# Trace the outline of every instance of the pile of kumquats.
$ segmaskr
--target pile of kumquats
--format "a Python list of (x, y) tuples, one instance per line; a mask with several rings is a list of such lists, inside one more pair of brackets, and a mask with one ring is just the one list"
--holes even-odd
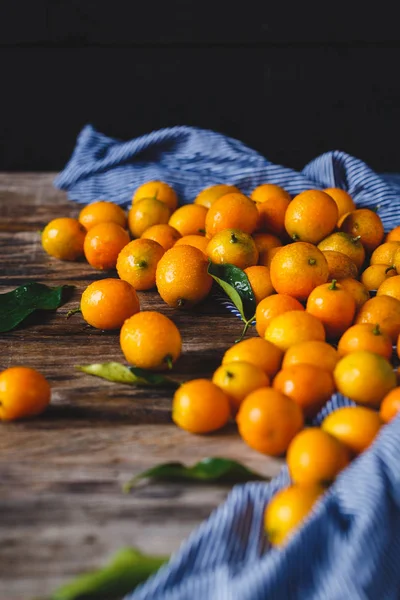
[[(42, 232), (42, 247), (50, 255), (61, 260), (76, 260), (84, 255), (89, 264), (102, 272), (116, 268), (119, 278), (103, 278), (90, 284), (82, 294), (80, 306), (83, 318), (94, 328), (120, 331), (121, 350), (129, 364), (145, 369), (158, 370), (171, 367), (181, 354), (181, 334), (170, 318), (157, 311), (141, 311), (138, 293), (155, 288), (166, 304), (177, 309), (190, 309), (208, 297), (213, 281), (208, 269), (210, 263), (235, 265), (246, 273), (256, 301), (256, 329), (259, 337), (251, 336), (227, 348), (221, 364), (210, 379), (195, 379), (182, 384), (173, 396), (172, 415), (176, 425), (192, 433), (201, 434), (221, 429), (233, 416), (240, 435), (251, 448), (271, 456), (285, 455), (293, 485), (275, 495), (265, 511), (265, 527), (272, 544), (280, 545), (342, 469), (369, 446), (383, 425), (392, 419), (400, 409), (400, 399), (395, 360), (400, 327), (400, 225), (386, 234), (377, 211), (356, 207), (350, 195), (341, 189), (307, 190), (292, 198), (284, 189), (271, 183), (258, 186), (248, 198), (236, 186), (216, 185), (203, 190), (192, 203), (179, 207), (176, 192), (165, 182), (151, 181), (135, 189), (128, 213), (112, 202), (99, 201), (83, 207), (78, 219), (60, 218), (51, 221)], [(329, 414), (319, 427), (309, 425), (335, 391), (356, 402)], [(45, 384), (40, 380), (38, 405), (44, 408), (50, 396)]]

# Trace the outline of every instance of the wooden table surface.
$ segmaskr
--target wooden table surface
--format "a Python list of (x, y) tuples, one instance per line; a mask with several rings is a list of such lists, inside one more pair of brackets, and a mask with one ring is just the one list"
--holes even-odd
[[(78, 305), (81, 292), (91, 281), (117, 273), (99, 273), (84, 262), (62, 262), (51, 258), (42, 250), (39, 232), (48, 221), (59, 216), (77, 216), (80, 208), (52, 186), (55, 174), (3, 173), (0, 177), (0, 294), (29, 281), (37, 281), (51, 285), (72, 284), (76, 287), (70, 300), (55, 312), (42, 313), (11, 332), (1, 335), (0, 371), (17, 364), (39, 369), (52, 385), (52, 403), (43, 415), (35, 419), (0, 425), (0, 600), (26, 600), (45, 595), (78, 573), (100, 566), (121, 546), (132, 545), (146, 552), (166, 554), (176, 551), (188, 534), (224, 500), (230, 488), (226, 486), (153, 483), (139, 488), (127, 495), (120, 490), (123, 483), (142, 470), (163, 461), (183, 460), (189, 464), (208, 456), (222, 456), (236, 459), (266, 475), (276, 475), (282, 463), (253, 451), (243, 443), (232, 424), (214, 435), (194, 436), (177, 428), (171, 421), (171, 392), (165, 389), (145, 390), (108, 382), (77, 372), (74, 365), (111, 361), (124, 362), (116, 332), (104, 332), (89, 328), (78, 313), (66, 320), (67, 311)], [(209, 377), (218, 365), (226, 348), (232, 345), (241, 328), (239, 320), (211, 299), (191, 312), (181, 312), (168, 308), (154, 291), (140, 293), (141, 308), (159, 310), (173, 319), (180, 329), (183, 339), (183, 353), (174, 370), (174, 378), (181, 380), (202, 376)]]

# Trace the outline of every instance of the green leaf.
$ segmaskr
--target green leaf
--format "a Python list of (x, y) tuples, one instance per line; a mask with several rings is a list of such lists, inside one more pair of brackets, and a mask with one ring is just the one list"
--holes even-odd
[(50, 287), (44, 284), (34, 282), (30, 282), (17, 288), (10, 292), (0, 295), (0, 333), (4, 333), (13, 329), (23, 321), (27, 317), (36, 310), (54, 310), (62, 304), (64, 291), (71, 289), (75, 286), (66, 285), (55, 287)]
[(119, 600), (154, 573), (167, 561), (168, 557), (146, 555), (134, 548), (127, 547), (120, 550), (116, 553), (108, 565), (103, 568), (80, 576), (59, 588), (50, 596), (50, 600)]
[(246, 273), (242, 269), (230, 264), (215, 264), (209, 261), (208, 272), (221, 287), (232, 301), (239, 311), (244, 322), (248, 322), (253, 319), (256, 311), (256, 302), (255, 297)]
[(162, 375), (136, 367), (129, 367), (117, 362), (110, 362), (108, 363), (98, 363), (80, 366), (76, 366), (77, 369), (88, 374), (102, 378), (112, 382), (121, 383), (130, 385), (160, 387), (166, 386), (175, 388), (179, 387), (180, 383)]
[(124, 491), (128, 491), (133, 487), (141, 480), (145, 478), (163, 480), (193, 480), (203, 482), (225, 482), (238, 483), (253, 480), (268, 480), (269, 478), (254, 472), (235, 460), (218, 457), (210, 457), (202, 460), (192, 466), (186, 466), (182, 463), (176, 462), (163, 463), (147, 470), (137, 475), (124, 486)]

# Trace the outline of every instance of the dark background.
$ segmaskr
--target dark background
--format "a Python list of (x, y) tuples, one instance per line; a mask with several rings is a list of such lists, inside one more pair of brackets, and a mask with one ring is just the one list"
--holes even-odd
[(72, 152), (77, 134), (87, 122), (107, 135), (128, 139), (159, 128), (182, 124), (212, 129), (242, 140), (275, 162), (299, 169), (323, 151), (339, 149), (361, 158), (377, 171), (400, 171), (400, 58), (399, 27), (395, 12), (381, 3), (350, 12), (351, 5), (322, 3), (317, 6), (245, 2), (239, 3), (180, 0), (160, 2), (141, 2), (86, 0), (4, 0), (0, 9), (1, 122), (0, 170), (61, 170)]

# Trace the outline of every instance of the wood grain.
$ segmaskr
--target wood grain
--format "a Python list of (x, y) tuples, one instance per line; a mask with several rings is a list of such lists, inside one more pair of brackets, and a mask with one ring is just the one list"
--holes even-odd
[[(276, 475), (282, 463), (253, 452), (240, 439), (233, 424), (215, 435), (193, 437), (171, 423), (171, 391), (162, 389), (145, 391), (96, 379), (76, 370), (75, 365), (114, 360), (123, 361), (116, 332), (107, 333), (88, 328), (78, 314), (66, 320), (67, 311), (78, 305), (80, 294), (88, 283), (104, 276), (83, 262), (66, 263), (51, 259), (41, 250), (39, 230), (53, 217), (77, 215), (80, 207), (67, 201), (65, 195), (52, 187), (53, 174), (4, 174), (0, 175), (0, 292), (6, 292), (25, 282), (34, 280), (53, 285), (68, 283), (76, 286), (72, 298), (57, 311), (40, 313), (12, 332), (1, 335), (0, 369), (20, 364), (38, 368), (52, 384), (52, 402), (45, 414), (33, 420), (0, 425), (0, 598), (6, 600), (26, 600), (47, 594), (56, 586), (78, 573), (99, 566), (123, 545), (133, 545), (153, 553), (172, 553), (190, 533), (230, 492), (227, 486), (156, 483), (141, 487), (128, 495), (121, 493), (122, 484), (143, 469), (167, 460), (184, 460), (189, 464), (210, 455), (234, 458), (267, 475)], [(140, 294), (142, 308), (160, 310), (172, 318), (183, 334), (183, 353), (174, 370), (174, 376), (181, 381), (199, 376), (209, 377), (218, 364), (226, 348), (233, 343), (241, 327), (240, 321), (211, 299), (192, 312), (179, 312), (168, 308), (154, 291)]]

